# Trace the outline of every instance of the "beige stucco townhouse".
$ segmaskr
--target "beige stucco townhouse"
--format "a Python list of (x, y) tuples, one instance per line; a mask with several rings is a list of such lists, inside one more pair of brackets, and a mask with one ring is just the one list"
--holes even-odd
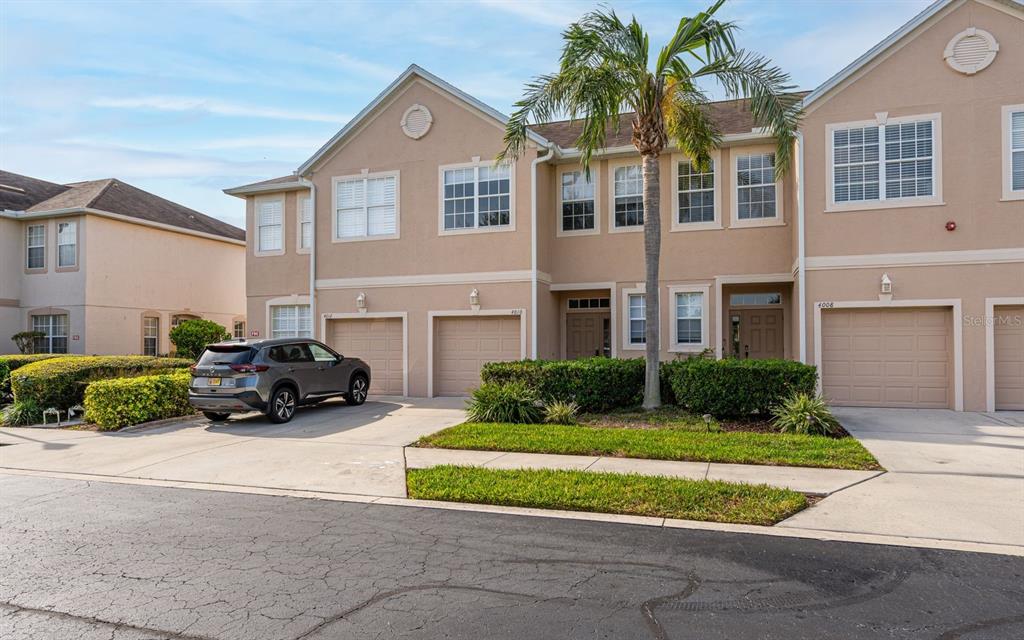
[(173, 349), (168, 336), (171, 327), (187, 319), (199, 317), (215, 321), (241, 336), (245, 334), (245, 231), (115, 179), (58, 184), (0, 170), (0, 353), (17, 353), (12, 334), (34, 329), (46, 334), (34, 344), (36, 352), (91, 354), (167, 354)]
[[(755, 127), (742, 101), (710, 105), (724, 137), (711, 170), (701, 174), (673, 148), (662, 156), (663, 247), (660, 285), (663, 359), (705, 353), (720, 357), (797, 359), (820, 367), (823, 391), (835, 404), (980, 410), (1024, 408), (1024, 13), (1019, 3), (996, 0), (940, 0), (804, 98), (806, 113), (791, 172), (776, 179), (772, 138)], [(312, 335), (372, 363), (375, 392), (419, 396), (462, 394), (479, 382), (478, 370), (485, 361), (525, 358), (636, 357), (643, 355), (645, 295), (639, 157), (629, 143), (628, 115), (593, 163), (590, 181), (580, 172), (574, 124), (560, 121), (533, 126), (527, 155), (513, 163), (495, 167), (506, 117), (421, 68), (413, 65), (292, 175), (226, 190), (246, 200), (248, 313), (250, 328), (262, 336)]]

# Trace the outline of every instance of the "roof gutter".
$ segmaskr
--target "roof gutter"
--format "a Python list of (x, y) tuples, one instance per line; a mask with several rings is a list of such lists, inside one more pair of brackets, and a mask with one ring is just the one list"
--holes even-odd
[[(316, 311), (317, 307), (316, 296), (316, 231), (317, 227), (316, 222), (316, 186), (311, 180), (299, 177), (299, 183), (309, 189), (311, 205), (311, 239), (309, 255), (309, 298), (311, 329), (313, 337), (317, 339), (316, 333), (320, 323), (316, 321)], [(297, 208), (296, 214), (301, 217), (301, 212)], [(320, 340), (325, 337), (319, 336)]]
[(300, 177), (294, 181), (275, 183), (266, 185), (254, 186), (242, 186), (233, 188), (223, 189), (222, 192), (228, 195), (243, 197), (250, 195), (268, 192), (273, 192), (300, 189), (308, 187)]
[(0, 217), (19, 220), (29, 220), (72, 215), (90, 214), (117, 220), (132, 224), (151, 227), (168, 231), (185, 234), (242, 246), (246, 246), (246, 241), (230, 238), (226, 236), (193, 230), (178, 226), (166, 224), (102, 210), (86, 207), (73, 207), (44, 211), (32, 212), (0, 211)]
[(804, 141), (802, 132), (798, 131), (796, 135), (797, 155), (797, 188), (796, 192), (797, 208), (797, 229), (798, 239), (797, 274), (799, 293), (798, 303), (799, 313), (798, 331), (799, 339), (799, 361), (807, 364), (807, 322), (806, 303), (807, 299), (806, 284), (806, 251), (805, 210), (804, 161)]
[[(774, 136), (768, 131), (761, 129), (755, 129), (748, 133), (727, 134), (722, 136), (721, 140), (723, 147), (731, 144), (773, 140)], [(593, 152), (592, 157), (603, 157), (622, 154), (637, 155), (636, 146), (630, 144), (614, 147), (607, 147)], [(582, 152), (577, 148), (573, 147), (560, 150), (559, 158), (572, 159), (582, 157)], [(677, 151), (677, 147), (669, 146), (665, 151)]]
[(537, 171), (538, 165), (553, 158), (555, 154), (555, 146), (550, 144), (547, 148), (547, 153), (532, 160), (531, 165), (531, 311), (531, 359), (537, 359), (538, 347), (538, 279), (539, 275), (538, 262), (538, 204)]

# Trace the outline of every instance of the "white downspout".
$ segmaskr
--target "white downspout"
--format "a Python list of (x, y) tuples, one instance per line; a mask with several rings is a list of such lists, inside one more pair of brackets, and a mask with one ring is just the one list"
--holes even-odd
[(806, 285), (805, 205), (804, 164), (804, 144), (802, 132), (797, 131), (796, 135), (797, 153), (797, 176), (798, 186), (796, 195), (797, 199), (798, 262), (798, 279), (799, 297), (798, 301), (799, 315), (798, 331), (799, 335), (799, 361), (807, 364), (807, 326), (806, 303), (807, 298)]
[[(316, 188), (314, 183), (310, 180), (300, 177), (299, 181), (309, 188), (309, 194), (311, 205), (311, 242), (309, 256), (310, 261), (309, 268), (309, 297), (311, 330), (314, 338), (323, 339), (323, 336), (318, 336), (317, 331), (319, 324), (316, 311), (316, 289), (315, 285), (316, 273)], [(300, 217), (302, 212), (297, 212)]]
[(550, 160), (554, 155), (554, 147), (547, 147), (547, 153), (534, 159), (531, 163), (531, 313), (531, 346), (530, 353), (532, 359), (537, 359), (538, 345), (538, 279), (539, 275), (538, 262), (538, 209), (537, 168), (540, 163)]

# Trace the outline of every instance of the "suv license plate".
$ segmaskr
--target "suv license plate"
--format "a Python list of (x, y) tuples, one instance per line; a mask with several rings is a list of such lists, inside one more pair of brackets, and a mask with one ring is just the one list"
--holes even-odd
[(207, 379), (207, 382), (208, 386), (221, 386), (221, 378), (219, 377), (212, 377)]

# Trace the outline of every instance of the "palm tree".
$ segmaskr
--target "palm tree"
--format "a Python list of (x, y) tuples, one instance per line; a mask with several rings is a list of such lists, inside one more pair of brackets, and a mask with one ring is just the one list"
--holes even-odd
[(673, 37), (660, 51), (652, 69), (649, 37), (634, 16), (627, 25), (612, 10), (600, 9), (586, 14), (563, 33), (564, 43), (558, 73), (541, 76), (529, 83), (505, 129), (505, 148), (498, 159), (517, 158), (525, 152), (528, 122), (545, 122), (563, 114), (583, 125), (576, 144), (588, 179), (592, 155), (605, 147), (607, 127), (619, 125), (620, 114), (632, 112), (632, 142), (642, 157), (645, 266), (647, 297), (645, 307), (646, 331), (646, 367), (644, 408), (660, 407), (659, 354), (659, 271), (661, 236), (659, 156), (670, 140), (704, 170), (709, 166), (711, 151), (721, 143), (721, 134), (705, 107), (710, 100), (699, 82), (714, 80), (732, 97), (746, 97), (755, 123), (766, 128), (777, 138), (776, 173), (781, 176), (789, 167), (795, 134), (802, 114), (799, 96), (794, 93), (788, 76), (764, 57), (735, 47), (736, 25), (713, 17), (726, 0), (719, 0), (708, 9), (692, 17), (682, 18)]

